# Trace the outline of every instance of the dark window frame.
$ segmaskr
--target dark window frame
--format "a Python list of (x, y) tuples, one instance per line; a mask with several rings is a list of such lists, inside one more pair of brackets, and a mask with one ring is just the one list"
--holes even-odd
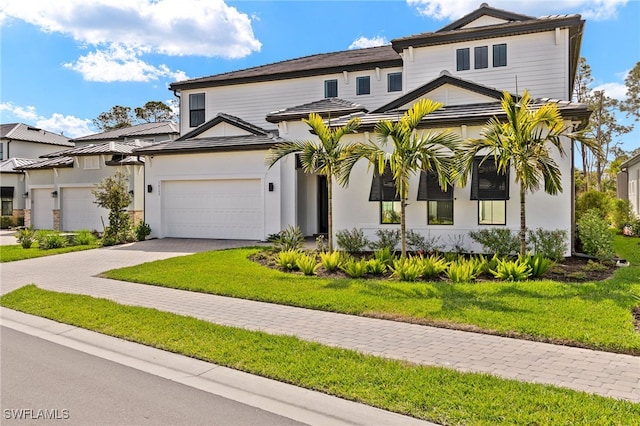
[(361, 95), (370, 95), (371, 93), (371, 80), (370, 76), (359, 76), (361, 77), (356, 77), (356, 95), (360, 96)]
[(400, 212), (396, 208), (399, 204), (401, 200), (396, 190), (395, 183), (389, 166), (387, 166), (382, 175), (378, 174), (377, 169), (374, 171), (369, 198), (369, 201), (378, 202), (380, 214), (379, 216), (380, 224), (394, 224), (399, 223), (399, 218), (397, 222), (385, 221), (385, 203), (391, 203), (391, 210)]
[(338, 97), (338, 80), (336, 79), (332, 79), (330, 80), (325, 80), (324, 83), (324, 97), (327, 98), (333, 98)]
[[(401, 220), (401, 208), (400, 201), (379, 201), (380, 209), (380, 224), (389, 225), (396, 224), (400, 224)], [(391, 205), (391, 209), (395, 214), (390, 217), (396, 219), (394, 220), (385, 221), (385, 204)]]
[(443, 191), (439, 183), (437, 172), (433, 171), (428, 172), (422, 171), (420, 175), (417, 200), (420, 201), (427, 201), (427, 225), (454, 225), (454, 190), (453, 186), (448, 186), (446, 191)]
[(499, 174), (497, 170), (497, 166), (492, 158), (482, 159), (485, 157), (476, 157), (473, 162), (470, 200), (509, 200), (509, 185), (510, 169), (508, 166), (504, 174)]
[[(492, 225), (490, 226), (501, 225), (506, 225), (507, 217), (507, 200), (478, 200), (478, 213), (477, 217), (478, 221), (478, 225), (483, 226)], [(488, 221), (481, 221), (481, 207), (485, 203), (489, 203), (493, 206), (497, 205), (497, 203), (501, 203), (503, 207), (503, 215), (504, 221), (500, 222), (493, 220), (493, 208), (491, 213), (492, 220)]]
[(488, 57), (488, 46), (478, 46), (474, 48), (474, 69), (487, 69), (489, 64)]
[(470, 48), (462, 48), (456, 50), (456, 67), (457, 71), (463, 71), (470, 70)]
[(14, 192), (15, 188), (8, 186), (2, 186), (0, 189), (0, 214), (3, 216), (12, 216), (14, 208), (13, 207)]
[(502, 67), (507, 66), (507, 43), (497, 44), (493, 45), (493, 67)]
[(204, 92), (200, 93), (194, 93), (189, 95), (189, 121), (190, 127), (197, 127), (205, 122), (205, 93)]
[(402, 90), (402, 72), (394, 72), (396, 73), (391, 73), (387, 74), (387, 91), (390, 92), (401, 92)]

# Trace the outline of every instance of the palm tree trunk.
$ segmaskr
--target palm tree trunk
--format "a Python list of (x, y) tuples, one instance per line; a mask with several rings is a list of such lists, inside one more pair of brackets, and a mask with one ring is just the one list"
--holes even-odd
[(522, 182), (520, 185), (520, 252), (521, 256), (526, 254), (526, 222), (525, 201), (526, 191)]
[(327, 238), (329, 252), (333, 252), (333, 229), (332, 206), (332, 174), (328, 175), (326, 180), (327, 182), (328, 209), (328, 240)]
[(401, 228), (401, 255), (403, 258), (406, 257), (406, 204), (406, 200), (403, 198), (401, 198), (401, 224), (400, 222)]

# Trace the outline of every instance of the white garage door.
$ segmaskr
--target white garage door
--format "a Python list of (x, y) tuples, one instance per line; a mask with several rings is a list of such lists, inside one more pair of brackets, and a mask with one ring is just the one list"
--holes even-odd
[(163, 202), (162, 221), (165, 235), (169, 237), (189, 238), (237, 239), (260, 240), (264, 238), (264, 216), (262, 186), (260, 179), (222, 179), (216, 180), (181, 181), (167, 181), (162, 183), (162, 196)]
[(53, 219), (54, 199), (51, 195), (52, 189), (31, 189), (31, 223), (34, 229), (53, 229)]
[(83, 229), (103, 231), (103, 226), (101, 218), (104, 220), (105, 227), (108, 223), (108, 215), (109, 211), (100, 207), (94, 203), (95, 198), (91, 191), (92, 188), (86, 187), (80, 188), (61, 188), (61, 211), (62, 229), (66, 231), (74, 231)]

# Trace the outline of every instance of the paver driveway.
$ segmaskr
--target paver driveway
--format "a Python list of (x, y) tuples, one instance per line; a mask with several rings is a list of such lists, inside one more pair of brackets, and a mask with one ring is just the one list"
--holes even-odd
[(479, 371), (517, 380), (553, 384), (579, 390), (640, 402), (640, 357), (603, 352), (480, 334), (290, 307), (98, 278), (94, 275), (106, 270), (165, 258), (208, 250), (244, 246), (252, 243), (234, 241), (163, 239), (2, 264), (0, 288), (3, 294), (28, 283), (34, 283), (45, 289), (91, 295), (110, 299), (120, 303), (149, 307), (194, 317), (217, 323), (277, 334), (292, 335), (330, 345), (358, 350), (366, 353), (424, 364), (445, 366), (463, 371)]

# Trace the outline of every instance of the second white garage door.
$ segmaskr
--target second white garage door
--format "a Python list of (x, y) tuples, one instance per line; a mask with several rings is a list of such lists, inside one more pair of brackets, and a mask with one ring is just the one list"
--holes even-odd
[(167, 237), (189, 238), (236, 239), (259, 240), (264, 239), (264, 216), (262, 183), (260, 179), (220, 179), (218, 180), (166, 181), (162, 183), (162, 220), (164, 232)]
[(102, 219), (106, 227), (108, 224), (108, 217), (109, 211), (100, 207), (94, 203), (95, 197), (92, 193), (90, 187), (81, 187), (77, 188), (71, 187), (66, 187), (61, 189), (61, 211), (62, 229), (66, 231), (74, 231), (83, 229), (103, 231)]

